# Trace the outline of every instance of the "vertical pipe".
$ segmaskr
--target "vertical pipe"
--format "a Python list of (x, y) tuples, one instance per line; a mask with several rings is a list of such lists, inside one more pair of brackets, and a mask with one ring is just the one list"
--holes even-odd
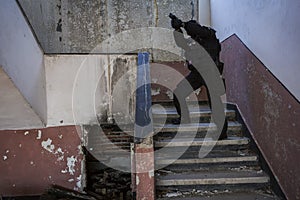
[(151, 99), (150, 74), (149, 53), (139, 53), (138, 58), (137, 80), (136, 99), (136, 112), (134, 132), (135, 139), (134, 140), (135, 145), (131, 147), (132, 175), (132, 190), (137, 200), (147, 199), (148, 200), (155, 200), (155, 191), (154, 168), (154, 152), (152, 135), (153, 135), (152, 113), (151, 108)]

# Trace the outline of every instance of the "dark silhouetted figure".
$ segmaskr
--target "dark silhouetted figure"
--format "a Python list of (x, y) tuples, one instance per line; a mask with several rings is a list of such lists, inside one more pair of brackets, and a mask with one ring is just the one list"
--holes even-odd
[[(194, 20), (191, 20), (187, 22), (183, 22), (174, 15), (170, 14), (169, 16), (172, 20), (171, 21), (171, 25), (174, 29), (174, 37), (176, 44), (180, 47), (185, 50), (186, 59), (186, 63), (188, 68), (191, 72), (181, 81), (180, 81), (173, 92), (174, 94), (174, 104), (178, 113), (180, 117), (173, 120), (173, 124), (190, 123), (189, 111), (185, 100), (192, 92), (196, 90), (202, 86), (206, 86), (208, 97), (208, 102), (211, 109), (211, 96), (207, 86), (203, 78), (197, 69), (194, 67), (189, 58), (192, 55), (187, 55), (187, 52), (191, 50), (193, 43), (197, 42), (205, 49), (215, 63), (219, 70), (220, 74), (222, 74), (223, 68), (223, 63), (219, 59), (221, 48), (219, 41), (216, 37), (215, 30), (201, 25)], [(216, 124), (217, 128), (222, 128), (221, 136), (217, 139), (227, 139), (227, 131), (228, 123), (226, 118), (224, 124)], [(182, 27), (186, 32), (193, 40), (187, 39), (183, 35)], [(187, 88), (187, 80), (190, 86)]]

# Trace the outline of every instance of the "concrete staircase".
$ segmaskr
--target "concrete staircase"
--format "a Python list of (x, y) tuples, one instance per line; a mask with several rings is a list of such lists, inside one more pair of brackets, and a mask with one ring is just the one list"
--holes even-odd
[[(242, 130), (242, 125), (236, 121), (236, 114), (234, 110), (226, 110), (226, 116), (229, 122), (228, 133), (229, 138), (225, 140), (215, 141), (210, 138), (204, 139), (206, 132), (214, 129), (214, 124), (209, 124), (211, 111), (208, 106), (202, 105), (199, 107), (194, 104), (190, 104), (189, 107), (193, 123), (179, 126), (170, 123), (171, 119), (177, 117), (177, 113), (171, 103), (162, 104), (154, 105), (152, 109), (155, 133), (154, 140), (155, 147), (156, 183), (156, 194), (158, 199), (205, 199), (211, 197), (208, 199), (280, 199), (273, 194), (270, 188), (270, 178), (266, 172), (264, 172), (260, 166), (258, 155), (251, 150), (250, 145), (250, 139), (244, 136)], [(202, 154), (199, 156), (200, 148)]]

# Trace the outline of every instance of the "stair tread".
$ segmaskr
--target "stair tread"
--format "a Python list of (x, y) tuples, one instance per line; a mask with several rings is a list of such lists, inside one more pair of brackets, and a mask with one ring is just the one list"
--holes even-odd
[(159, 198), (156, 200), (165, 200), (169, 199), (176, 200), (242, 200), (240, 199), (247, 200), (277, 200), (281, 199), (276, 196), (271, 194), (267, 194), (255, 192), (254, 191), (252, 192), (243, 192), (227, 193), (204, 195), (202, 193), (202, 196), (198, 195), (194, 195), (189, 197), (185, 197), (181, 195), (179, 195), (175, 193), (172, 195), (172, 193), (169, 193), (169, 196), (173, 196), (174, 197), (167, 198), (169, 197)]
[(258, 157), (256, 156), (237, 156), (233, 157), (219, 157), (207, 158), (189, 159), (167, 159), (163, 157), (156, 157), (156, 164), (163, 164), (167, 163), (178, 164), (197, 164), (216, 163), (235, 162), (249, 162), (253, 161), (253, 162), (258, 160)]
[[(175, 115), (177, 116), (178, 114), (175, 108), (176, 107), (167, 107), (161, 108), (153, 107), (152, 109), (152, 113), (154, 117), (164, 116), (167, 115), (171, 115), (169, 116)], [(211, 110), (207, 107), (208, 108), (204, 108), (200, 106), (198, 107), (189, 107), (189, 112), (191, 116), (206, 116), (211, 114)], [(226, 115), (235, 115), (235, 111), (234, 110), (230, 110), (226, 109), (225, 111)]]
[[(237, 157), (242, 156), (240, 157), (251, 156), (257, 156), (257, 154), (251, 151), (247, 150), (229, 150), (221, 149), (223, 150), (218, 150), (210, 151), (209, 154), (206, 155), (205, 158), (220, 158), (233, 157)], [(156, 156), (158, 160), (159, 158), (168, 159), (168, 158), (172, 159), (174, 158), (174, 154), (176, 151), (176, 149), (175, 149), (171, 152), (155, 152), (155, 156)], [(192, 159), (199, 158), (199, 149), (198, 149), (192, 153), (194, 153), (196, 154), (191, 157), (185, 157), (185, 159)]]
[[(178, 125), (167, 123), (168, 124), (154, 123), (154, 128), (155, 132), (161, 131), (161, 132), (163, 131), (167, 132), (167, 131), (171, 132), (172, 131), (195, 131), (211, 129), (212, 130), (216, 128), (216, 125), (213, 123), (196, 123), (182, 124)], [(230, 121), (229, 123), (228, 121), (228, 129), (240, 128), (243, 126), (238, 122), (234, 121)]]
[(163, 175), (157, 175), (157, 186), (180, 185), (191, 185), (214, 184), (235, 184), (258, 183), (269, 183), (269, 176), (262, 171), (249, 170), (245, 171), (236, 171), (226, 170), (228, 171), (224, 171), (202, 172), (202, 171), (183, 173), (171, 173)]
[(167, 147), (186, 146), (194, 146), (205, 145), (209, 146), (214, 145), (244, 145), (249, 143), (249, 138), (245, 137), (228, 137), (227, 139), (223, 140), (219, 140), (217, 141), (210, 138), (205, 139), (203, 138), (191, 138), (183, 137), (185, 138), (166, 139), (160, 141), (156, 141), (155, 143), (155, 147), (163, 147), (167, 145), (169, 146)]

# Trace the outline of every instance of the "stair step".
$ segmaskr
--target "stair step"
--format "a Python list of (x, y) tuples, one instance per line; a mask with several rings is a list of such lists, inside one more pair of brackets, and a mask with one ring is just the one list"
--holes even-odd
[[(162, 107), (164, 108), (158, 107), (153, 107), (152, 110), (153, 118), (156, 119), (165, 119), (166, 117), (171, 118), (175, 118), (179, 117), (179, 116), (175, 108), (176, 107)], [(206, 118), (211, 116), (211, 111), (208, 107), (198, 106), (200, 107), (192, 106), (194, 107), (189, 107), (189, 109), (190, 117), (193, 118), (206, 117)], [(229, 110), (225, 109), (226, 117), (230, 119), (230, 120), (234, 120), (236, 116), (236, 115), (234, 110)]]
[[(183, 124), (179, 125), (169, 124), (154, 124), (154, 131), (155, 133), (162, 132), (193, 132), (197, 131), (198, 132), (211, 130), (210, 131), (216, 130), (216, 125), (213, 123), (191, 123), (189, 124)], [(229, 131), (233, 131), (240, 132), (242, 127), (242, 126), (240, 123), (236, 122), (228, 122), (228, 129)]]
[(212, 158), (208, 158), (190, 159), (175, 159), (177, 160), (172, 159), (156, 158), (156, 164), (196, 164), (204, 164), (223, 163), (242, 162), (254, 162), (258, 160), (257, 156), (245, 156), (243, 157), (222, 157), (216, 158), (218, 157)]
[(169, 174), (161, 176), (157, 176), (157, 180), (156, 185), (159, 186), (169, 186), (192, 185), (222, 185), (245, 184), (261, 184), (269, 182), (269, 178), (264, 172), (260, 171), (251, 171), (238, 171), (210, 172), (203, 172), (191, 173)]
[(243, 137), (228, 137), (227, 139), (223, 140), (219, 140), (217, 141), (210, 138), (206, 139), (202, 138), (185, 138), (167, 139), (160, 141), (156, 141), (154, 145), (156, 146), (154, 147), (171, 147), (190, 146), (218, 146), (237, 145), (245, 145), (249, 144), (250, 141), (249, 138)]
[[(248, 149), (242, 150), (231, 150), (225, 149), (217, 150), (213, 149), (215, 150), (209, 152), (205, 157), (206, 158), (215, 158), (240, 157), (251, 156), (255, 156), (257, 155)], [(174, 154), (176, 155), (176, 150), (179, 148), (172, 148), (172, 150), (170, 153), (169, 151), (165, 152), (158, 152), (160, 151), (155, 152), (155, 157), (156, 155), (157, 159), (173, 159), (173, 160), (177, 158)], [(199, 159), (199, 148), (197, 149), (194, 150), (196, 151), (189, 151), (184, 155), (181, 156), (180, 159)], [(180, 151), (182, 150), (180, 149), (179, 149)]]
[(272, 194), (268, 194), (261, 192), (253, 192), (255, 191), (249, 192), (239, 192), (233, 193), (225, 192), (217, 193), (205, 191), (200, 191), (195, 194), (186, 195), (179, 192), (168, 193), (164, 195), (166, 197), (156, 199), (159, 200), (166, 200), (170, 199), (175, 200), (242, 200), (279, 200), (280, 198)]

